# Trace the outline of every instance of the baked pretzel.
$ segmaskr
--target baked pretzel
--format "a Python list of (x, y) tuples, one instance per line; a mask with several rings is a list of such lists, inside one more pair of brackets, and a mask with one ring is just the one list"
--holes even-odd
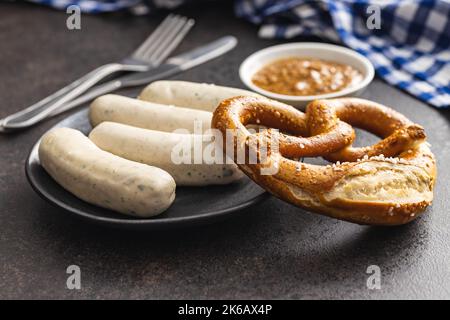
[[(424, 130), (396, 111), (371, 101), (353, 98), (314, 101), (307, 106), (306, 114), (288, 105), (264, 98), (243, 96), (223, 100), (213, 114), (212, 127), (219, 129), (225, 139), (231, 135), (234, 148), (223, 148), (235, 161), (243, 172), (262, 187), (276, 196), (297, 206), (335, 218), (361, 224), (380, 225), (398, 225), (413, 221), (432, 201), (436, 170), (435, 159), (428, 146)], [(369, 131), (384, 139), (373, 146), (361, 148), (351, 147), (355, 136), (350, 124)], [(294, 158), (321, 156), (336, 163), (324, 166), (301, 163)], [(255, 134), (250, 133), (246, 125), (257, 124), (270, 128)], [(238, 163), (237, 155), (242, 151), (247, 155), (243, 163)], [(258, 162), (250, 162), (248, 155), (253, 153), (258, 155)], [(275, 168), (274, 174), (262, 174), (263, 169)], [(262, 158), (261, 146), (265, 146), (266, 158)]]

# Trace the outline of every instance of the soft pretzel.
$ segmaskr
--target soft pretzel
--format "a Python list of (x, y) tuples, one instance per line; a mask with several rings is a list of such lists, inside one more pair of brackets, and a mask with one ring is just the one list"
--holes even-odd
[[(423, 128), (413, 123), (397, 112), (374, 102), (353, 98), (315, 101), (309, 104), (305, 114), (290, 106), (266, 98), (250, 97), (235, 97), (221, 102), (213, 114), (212, 126), (222, 132), (224, 139), (231, 136), (234, 149), (224, 148), (246, 174), (261, 186), (276, 196), (297, 206), (336, 218), (361, 224), (384, 225), (398, 225), (413, 221), (432, 201), (436, 169), (434, 156), (427, 145)], [(384, 139), (371, 147), (357, 148), (350, 146), (354, 139), (354, 132), (348, 123), (374, 133)], [(301, 163), (292, 158), (322, 156), (337, 163), (324, 166)], [(250, 124), (257, 124), (279, 129), (281, 133), (271, 129), (252, 135), (245, 126)], [(251, 153), (257, 154), (259, 162), (248, 161)], [(242, 151), (246, 154), (245, 161), (240, 162), (237, 156)], [(261, 146), (266, 146), (267, 157), (263, 159)], [(269, 168), (275, 168), (272, 174), (261, 174)]]

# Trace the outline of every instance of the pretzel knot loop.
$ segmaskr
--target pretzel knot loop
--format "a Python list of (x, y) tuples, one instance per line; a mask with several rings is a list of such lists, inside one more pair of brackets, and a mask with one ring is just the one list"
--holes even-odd
[[(423, 128), (392, 109), (371, 101), (354, 98), (347, 98), (313, 101), (308, 105), (305, 113), (285, 104), (264, 98), (241, 96), (222, 101), (213, 114), (212, 127), (219, 129), (227, 143), (233, 144), (233, 149), (225, 148), (227, 153), (250, 178), (275, 196), (300, 207), (339, 219), (362, 224), (385, 225), (398, 225), (413, 221), (432, 201), (436, 170), (435, 160), (425, 140), (426, 136)], [(351, 125), (371, 132), (384, 139), (372, 146), (357, 148), (352, 146), (356, 134)], [(319, 156), (333, 163), (329, 165), (321, 166), (297, 162), (297, 158)], [(251, 133), (246, 127), (257, 124), (269, 128), (258, 133)], [(251, 161), (250, 154), (256, 154), (259, 161)], [(244, 161), (237, 156), (241, 153), (245, 154)]]

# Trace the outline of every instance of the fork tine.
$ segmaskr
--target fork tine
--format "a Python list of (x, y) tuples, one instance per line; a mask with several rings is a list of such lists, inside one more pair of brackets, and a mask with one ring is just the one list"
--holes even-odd
[(138, 59), (141, 58), (142, 54), (146, 52), (148, 46), (154, 44), (156, 39), (158, 38), (161, 33), (165, 30), (167, 26), (171, 25), (174, 20), (175, 22), (176, 16), (172, 14), (169, 14), (158, 26), (146, 39), (132, 54), (131, 56)]
[(174, 28), (175, 28), (180, 21), (181, 20), (185, 18), (177, 15), (174, 15), (169, 23), (167, 23), (153, 39), (153, 41), (147, 44), (140, 53), (140, 54), (139, 58), (148, 62), (152, 62), (152, 61), (148, 59), (148, 52), (151, 51), (155, 50), (159, 47), (160, 47), (166, 38), (168, 33)]
[(196, 22), (192, 19), (189, 19), (186, 24), (185, 24), (181, 30), (163, 51), (159, 53), (159, 56), (155, 57), (155, 62), (153, 62), (157, 65), (160, 65), (179, 44), (185, 37), (189, 31), (193, 26)]
[(152, 46), (147, 48), (145, 52), (142, 56), (146, 61), (150, 61), (153, 63), (155, 59), (155, 53), (157, 52), (166, 46), (167, 46), (174, 37), (176, 34), (182, 27), (185, 23), (187, 19), (187, 18), (183, 17), (179, 17), (178, 19), (171, 24), (170, 28), (166, 28), (165, 32), (159, 36), (161, 37), (161, 38), (157, 46)]
[(170, 21), (170, 23), (165, 26), (157, 36), (152, 43), (151, 43), (143, 49), (138, 59), (144, 60), (148, 62), (153, 64), (155, 62), (151, 58), (151, 52), (156, 50), (164, 44), (167, 39), (170, 39), (169, 34), (170, 36), (171, 31), (178, 28), (177, 26), (185, 19), (184, 17), (176, 16)]
[(147, 60), (154, 62), (155, 58), (159, 55), (159, 52), (165, 48), (175, 37), (185, 24), (187, 20), (187, 18), (183, 17), (173, 25), (173, 27), (168, 30), (167, 31), (164, 35), (162, 40), (158, 47), (149, 49), (146, 52), (143, 56)]

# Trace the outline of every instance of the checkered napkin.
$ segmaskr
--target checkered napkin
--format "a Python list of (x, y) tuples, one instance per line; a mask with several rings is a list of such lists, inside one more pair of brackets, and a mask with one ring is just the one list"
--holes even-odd
[[(313, 35), (346, 45), (366, 56), (373, 64), (378, 75), (389, 83), (406, 91), (431, 105), (441, 108), (450, 108), (450, 0), (235, 0), (235, 10), (237, 15), (261, 26), (259, 36), (265, 38), (292, 38), (299, 35)], [(145, 4), (146, 8), (156, 8), (160, 7), (171, 8), (175, 7), (188, 0), (28, 0), (49, 5), (59, 8), (64, 8), (71, 4), (78, 4), (84, 12), (93, 12), (114, 11)], [(376, 19), (377, 9), (380, 14), (380, 28), (377, 29), (376, 21), (372, 20), (371, 29), (367, 23), (371, 16)]]
[(139, 4), (142, 0), (77, 0), (26, 0), (30, 2), (51, 6), (58, 9), (64, 10), (70, 6), (75, 5), (79, 6), (82, 12), (91, 13), (113, 12), (125, 9), (131, 8)]
[(81, 11), (87, 13), (92, 13), (113, 12), (127, 9), (136, 14), (146, 14), (155, 9), (172, 9), (180, 5), (189, 1), (196, 1), (194, 0), (25, 0), (27, 1), (39, 4), (47, 5), (57, 9), (65, 9), (72, 5), (76, 5), (80, 7)]

